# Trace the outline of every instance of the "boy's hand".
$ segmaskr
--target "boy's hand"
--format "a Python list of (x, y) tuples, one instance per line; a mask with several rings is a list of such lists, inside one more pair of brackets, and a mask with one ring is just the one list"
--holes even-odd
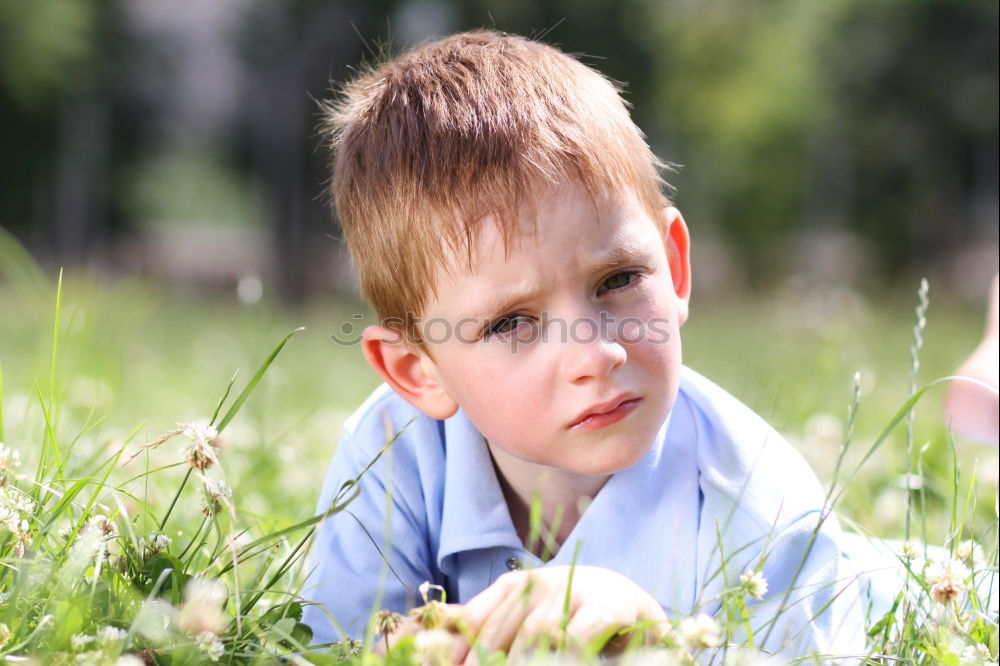
[[(510, 656), (538, 647), (540, 640), (553, 647), (564, 643), (569, 649), (580, 652), (598, 641), (602, 646), (620, 630), (638, 625), (647, 644), (663, 637), (668, 626), (666, 617), (660, 605), (646, 592), (625, 576), (605, 568), (590, 566), (576, 566), (570, 579), (571, 566), (555, 566), (504, 574), (492, 585), (465, 604), (462, 614), (467, 634), (488, 651), (506, 650)], [(470, 650), (467, 642), (460, 638), (453, 653), (454, 663), (477, 663), (476, 650)], [(567, 586), (571, 583), (569, 602), (566, 607)]]

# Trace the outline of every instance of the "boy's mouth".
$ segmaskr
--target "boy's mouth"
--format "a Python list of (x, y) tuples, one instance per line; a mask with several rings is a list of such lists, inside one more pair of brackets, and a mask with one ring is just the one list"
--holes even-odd
[(639, 405), (641, 398), (630, 394), (624, 394), (610, 400), (590, 407), (567, 427), (571, 430), (589, 430), (601, 428), (617, 422), (625, 418)]

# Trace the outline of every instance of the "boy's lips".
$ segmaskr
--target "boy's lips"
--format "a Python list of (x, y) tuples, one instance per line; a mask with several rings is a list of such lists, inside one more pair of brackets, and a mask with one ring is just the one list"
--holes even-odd
[(620, 421), (633, 411), (641, 401), (641, 397), (630, 394), (622, 394), (608, 401), (591, 406), (567, 427), (571, 430), (588, 430), (601, 428)]

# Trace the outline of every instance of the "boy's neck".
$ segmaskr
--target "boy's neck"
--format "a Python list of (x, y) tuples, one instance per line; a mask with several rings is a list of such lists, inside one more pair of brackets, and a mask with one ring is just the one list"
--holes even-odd
[[(501, 488), (505, 498), (515, 530), (527, 548), (544, 560), (555, 555), (575, 526), (586, 507), (610, 477), (577, 474), (560, 469), (528, 462), (509, 454), (487, 442)], [(541, 534), (533, 534), (530, 516), (534, 502), (539, 502), (541, 513)]]

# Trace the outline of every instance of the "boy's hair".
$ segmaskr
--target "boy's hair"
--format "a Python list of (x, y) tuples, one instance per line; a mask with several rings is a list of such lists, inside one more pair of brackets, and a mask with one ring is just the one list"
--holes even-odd
[(481, 30), (452, 36), (420, 46), (397, 58), (365, 69), (325, 106), (324, 130), (334, 150), (332, 191), (336, 210), (357, 270), (362, 291), (383, 321), (420, 339), (411, 319), (420, 316), (434, 291), (437, 269), (447, 266), (447, 258), (466, 255), (470, 265), (478, 224), (487, 217), (497, 225), (506, 249), (521, 230), (519, 220), (536, 206), (546, 186), (576, 178), (592, 195), (633, 189), (644, 206), (654, 217), (668, 202), (661, 191), (660, 163), (633, 122), (616, 86), (601, 74), (555, 48), (522, 37)]

